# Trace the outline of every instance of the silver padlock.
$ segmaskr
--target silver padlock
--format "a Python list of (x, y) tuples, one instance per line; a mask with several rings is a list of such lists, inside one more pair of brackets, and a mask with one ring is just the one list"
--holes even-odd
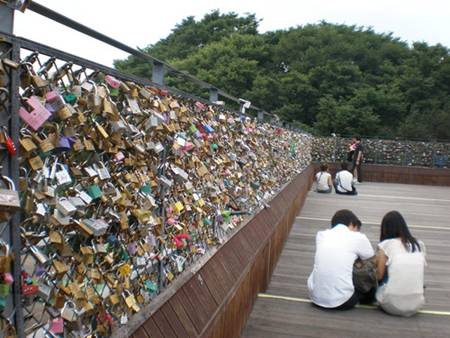
[(53, 218), (60, 224), (66, 226), (71, 224), (72, 218), (71, 216), (66, 216), (57, 209), (55, 207), (53, 214)]
[(108, 223), (102, 219), (88, 218), (90, 219), (85, 219), (81, 220), (82, 223), (92, 231), (93, 235), (97, 237), (105, 234), (109, 227)]
[(72, 216), (77, 210), (77, 209), (66, 197), (62, 197), (57, 200), (56, 207), (64, 216)]
[(61, 185), (68, 184), (72, 183), (72, 179), (68, 171), (64, 165), (58, 163), (57, 165), (60, 169), (61, 170), (57, 170), (55, 175), (58, 185)]
[(38, 247), (34, 246), (30, 246), (29, 249), (31, 253), (36, 259), (37, 260), (43, 265), (47, 263), (49, 260), (48, 256), (45, 255)]
[(67, 300), (63, 307), (61, 313), (61, 317), (69, 322), (73, 322), (76, 321), (77, 317), (76, 307), (74, 303), (73, 302), (69, 300), (68, 302)]
[(106, 180), (111, 178), (111, 176), (107, 168), (103, 162), (99, 162), (99, 165), (95, 164), (94, 163), (94, 168), (96, 171), (100, 180)]

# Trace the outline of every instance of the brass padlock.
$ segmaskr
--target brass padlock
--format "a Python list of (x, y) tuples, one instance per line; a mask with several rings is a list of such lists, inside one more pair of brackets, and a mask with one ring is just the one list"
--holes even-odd
[(1, 180), (6, 184), (6, 189), (0, 187), (0, 220), (8, 220), (12, 215), (14, 213), (19, 210), (21, 206), (20, 202), (20, 198), (18, 193), (15, 188), (14, 182), (10, 178), (6, 176), (1, 176)]

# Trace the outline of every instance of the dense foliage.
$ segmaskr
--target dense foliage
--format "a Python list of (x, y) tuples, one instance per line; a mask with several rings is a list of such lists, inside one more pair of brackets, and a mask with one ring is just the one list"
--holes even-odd
[[(371, 136), (450, 139), (450, 60), (449, 49), (441, 45), (429, 46), (423, 42), (410, 45), (389, 34), (378, 34), (369, 28), (323, 23), (260, 34), (258, 30), (258, 21), (253, 14), (241, 17), (234, 13), (222, 14), (215, 10), (199, 21), (189, 17), (176, 26), (168, 37), (143, 50), (236, 96), (248, 98), (256, 105), (281, 116), (285, 119), (309, 126), (318, 133), (328, 135), (333, 132), (340, 134), (359, 134)], [(115, 68), (141, 76), (151, 77), (151, 66), (133, 57), (115, 61)], [(198, 91), (193, 85), (173, 76), (168, 78), (168, 84), (189, 91)]]

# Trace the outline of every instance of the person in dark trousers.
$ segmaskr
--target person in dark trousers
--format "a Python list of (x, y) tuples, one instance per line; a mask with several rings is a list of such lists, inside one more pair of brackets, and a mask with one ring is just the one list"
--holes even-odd
[(361, 222), (353, 212), (347, 209), (343, 209), (336, 212), (332, 218), (330, 229), (319, 231), (316, 236), (316, 247), (313, 271), (310, 275), (307, 282), (308, 289), (312, 302), (317, 306), (328, 309), (347, 310), (353, 308), (365, 295), (356, 290), (353, 279), (353, 268), (355, 261), (359, 258), (365, 260), (374, 256), (374, 251), (366, 235), (360, 232)]
[(355, 146), (354, 147), (354, 152), (352, 158), (352, 167), (351, 171), (354, 177), (355, 181), (362, 182), (362, 172), (361, 168), (363, 159), (363, 151), (364, 151), (363, 147), (361, 143), (361, 137), (359, 136), (355, 136), (352, 141), (352, 142)]

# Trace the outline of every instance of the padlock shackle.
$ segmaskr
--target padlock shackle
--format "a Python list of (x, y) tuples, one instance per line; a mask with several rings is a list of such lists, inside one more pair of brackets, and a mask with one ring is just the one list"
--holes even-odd
[(1, 179), (2, 181), (7, 183), (7, 186), (9, 190), (16, 191), (15, 183), (14, 182), (10, 177), (3, 175), (2, 174)]

